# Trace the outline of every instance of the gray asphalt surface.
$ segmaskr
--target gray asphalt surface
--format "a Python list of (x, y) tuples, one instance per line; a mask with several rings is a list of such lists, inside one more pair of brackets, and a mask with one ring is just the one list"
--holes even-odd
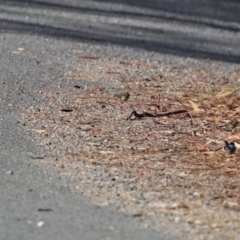
[[(51, 0), (47, 1), (5, 0), (0, 2), (0, 30), (1, 72), (0, 83), (1, 87), (0, 116), (0, 166), (1, 178), (0, 239), (180, 239), (178, 237), (149, 229), (141, 229), (132, 218), (122, 215), (111, 209), (93, 206), (89, 204), (71, 191), (68, 186), (66, 180), (42, 167), (37, 160), (28, 156), (34, 155), (51, 154), (45, 152), (37, 144), (33, 136), (25, 130), (15, 117), (16, 113), (24, 106), (37, 105), (41, 100), (40, 96), (36, 96), (34, 91), (45, 89), (55, 89), (60, 85), (68, 85), (64, 78), (64, 70), (76, 66), (74, 54), (77, 50), (91, 54), (92, 52), (117, 57), (123, 54), (126, 58), (144, 60), (147, 51), (155, 51), (160, 60), (181, 62), (180, 56), (187, 56), (202, 59), (219, 60), (230, 63), (239, 63), (240, 49), (239, 45), (240, 33), (240, 2), (223, 0), (193, 1), (162, 1), (158, 0), (151, 4), (146, 1), (128, 0), (83, 1)], [(42, 221), (46, 224), (41, 228), (36, 225)], [(37, 211), (40, 209), (49, 209), (53, 211)]]
[(1, 30), (30, 34), (37, 34), (58, 38), (66, 38), (74, 41), (117, 44), (125, 46), (135, 47), (162, 53), (174, 54), (174, 55), (226, 61), (238, 63), (239, 61), (240, 18), (239, 14), (240, 6), (237, 0), (221, 0), (217, 1), (212, 0), (196, 1), (187, 0), (183, 1), (174, 0), (170, 1), (166, 0), (145, 1), (143, 0), (105, 0), (101, 1), (53, 0), (32, 1), (22, 0), (6, 0), (0, 1), (1, 15)]

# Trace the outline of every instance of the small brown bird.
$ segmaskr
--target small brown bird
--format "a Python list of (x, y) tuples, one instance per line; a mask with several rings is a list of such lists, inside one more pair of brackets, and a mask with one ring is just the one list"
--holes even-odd
[(124, 93), (115, 94), (114, 97), (117, 97), (123, 102), (127, 101), (129, 99), (130, 95), (128, 92), (122, 92)]

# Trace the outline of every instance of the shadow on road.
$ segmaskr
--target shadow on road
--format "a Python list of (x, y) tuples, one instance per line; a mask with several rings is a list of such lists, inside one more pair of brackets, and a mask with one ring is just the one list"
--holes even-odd
[(84, 1), (58, 1), (50, 0), (46, 1), (14, 0), (5, 0), (0, 2), (0, 31), (17, 33), (34, 34), (59, 38), (66, 38), (75, 41), (81, 41), (116, 44), (120, 45), (140, 48), (153, 51), (181, 56), (217, 60), (236, 63), (240, 63), (240, 49), (239, 45), (240, 33), (240, 2), (235, 0), (194, 0), (196, 1), (188, 0), (181, 1), (175, 0), (157, 0), (153, 1), (135, 0), (106, 0)]

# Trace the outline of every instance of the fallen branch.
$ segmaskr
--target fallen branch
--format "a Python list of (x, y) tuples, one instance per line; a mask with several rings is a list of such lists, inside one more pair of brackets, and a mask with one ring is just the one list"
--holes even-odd
[[(182, 113), (186, 113), (188, 111), (185, 109), (179, 109), (181, 110), (176, 110), (172, 111), (159, 113), (157, 114), (153, 114), (146, 112), (144, 112), (140, 114), (138, 113), (134, 110), (129, 116), (126, 120), (134, 120), (136, 118), (140, 119), (144, 117), (158, 117), (169, 116)], [(136, 117), (133, 119), (131, 119), (132, 116)]]

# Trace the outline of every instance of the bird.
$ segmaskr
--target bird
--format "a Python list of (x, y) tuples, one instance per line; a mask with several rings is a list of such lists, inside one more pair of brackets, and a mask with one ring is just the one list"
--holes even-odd
[(117, 97), (123, 102), (127, 101), (129, 99), (130, 95), (128, 92), (122, 92), (124, 93), (114, 94), (115, 97)]
[(229, 142), (225, 140), (224, 142), (225, 146), (224, 149), (228, 152), (226, 153), (233, 154), (234, 154), (236, 150), (236, 148), (234, 142)]

